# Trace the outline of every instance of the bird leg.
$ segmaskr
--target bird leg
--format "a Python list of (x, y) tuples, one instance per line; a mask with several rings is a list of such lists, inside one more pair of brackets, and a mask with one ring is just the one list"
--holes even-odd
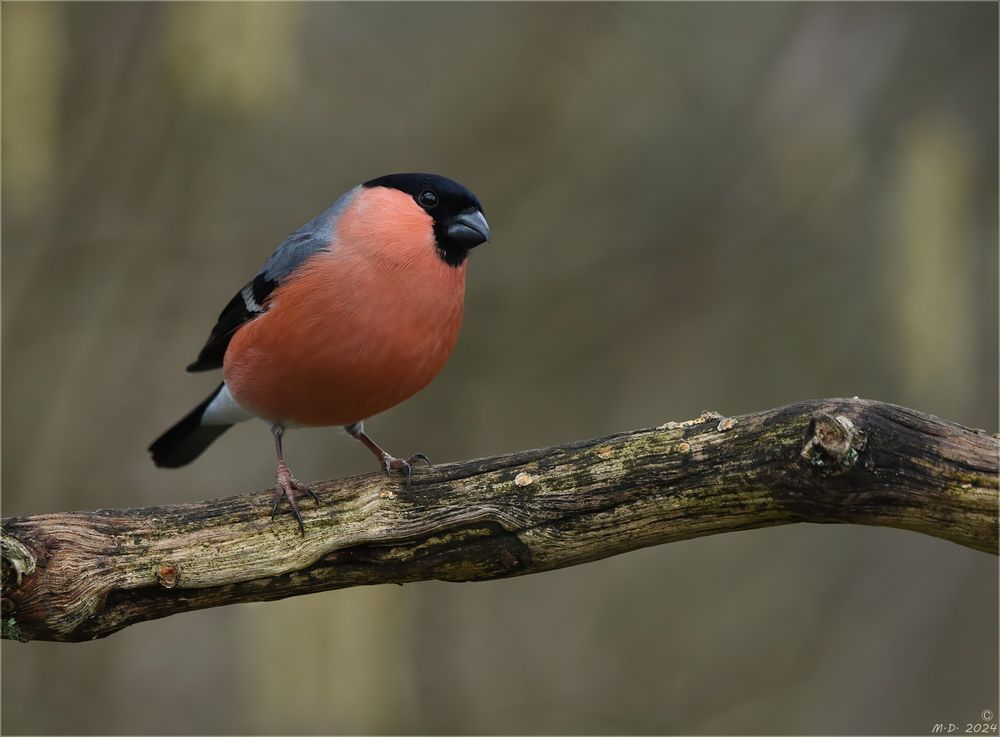
[(308, 486), (295, 478), (286, 464), (283, 460), (282, 446), (283, 426), (276, 424), (271, 427), (275, 442), (277, 459), (275, 498), (271, 513), (271, 519), (273, 520), (283, 499), (287, 499), (300, 529), (300, 533), (304, 536), (304, 526), (295, 496), (297, 492), (305, 493), (312, 497), (318, 506), (320, 501), (314, 491)]
[(345, 430), (353, 437), (362, 442), (378, 459), (386, 474), (394, 470), (405, 472), (407, 490), (411, 488), (412, 466), (422, 460), (429, 468), (432, 464), (424, 453), (416, 453), (407, 459), (399, 459), (390, 455), (365, 433), (363, 422), (358, 422), (345, 426)]

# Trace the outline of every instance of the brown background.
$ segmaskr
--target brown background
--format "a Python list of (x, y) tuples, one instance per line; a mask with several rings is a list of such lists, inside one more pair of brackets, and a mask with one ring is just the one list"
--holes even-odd
[[(259, 422), (230, 431), (199, 463), (173, 473), (152, 467), (145, 445), (213, 386), (216, 377), (184, 375), (222, 305), (286, 235), (355, 183), (393, 171), (430, 170), (462, 180), (484, 201), (495, 240), (472, 256), (465, 330), (450, 365), (425, 393), (368, 423), (375, 436), (397, 454), (420, 449), (439, 462), (539, 446), (695, 416), (708, 407), (734, 415), (813, 397), (858, 395), (904, 404), (973, 426), (997, 430), (997, 6), (993, 4), (3, 4), (3, 514), (177, 502), (263, 488), (273, 476), (272, 441)], [(2, 643), (4, 733), (610, 732), (928, 733), (935, 722), (971, 723), (997, 704), (997, 559), (927, 537), (894, 530), (801, 525), (676, 543), (568, 570), (501, 582), (359, 589), (177, 616), (84, 645)], [(334, 429), (291, 433), (286, 454), (302, 479), (372, 472), (371, 455)]]

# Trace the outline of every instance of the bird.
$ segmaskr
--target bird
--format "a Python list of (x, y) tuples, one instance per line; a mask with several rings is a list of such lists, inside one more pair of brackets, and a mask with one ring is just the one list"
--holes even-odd
[(364, 421), (414, 396), (440, 372), (456, 345), (463, 317), (466, 270), (470, 251), (491, 239), (481, 201), (464, 186), (444, 176), (424, 173), (400, 173), (378, 177), (349, 189), (321, 214), (288, 236), (224, 307), (196, 359), (186, 367), (189, 373), (222, 369), (222, 382), (197, 406), (148, 446), (157, 467), (176, 468), (192, 462), (232, 425), (258, 417), (271, 427), (277, 459), (272, 521), (286, 499), (302, 535), (306, 533), (296, 496), (304, 493), (320, 504), (315, 492), (293, 475), (283, 457), (283, 439), (287, 428), (341, 426), (375, 455), (385, 473), (403, 472), (409, 489), (414, 464), (431, 462), (420, 452), (404, 459), (391, 456), (366, 433)]

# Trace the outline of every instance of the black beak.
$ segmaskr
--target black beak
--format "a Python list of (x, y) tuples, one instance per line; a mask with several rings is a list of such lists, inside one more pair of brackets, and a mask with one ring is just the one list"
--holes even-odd
[(471, 209), (460, 213), (451, 219), (446, 228), (446, 233), (449, 240), (466, 249), (471, 249), (489, 240), (490, 236), (490, 229), (482, 213), (476, 209)]

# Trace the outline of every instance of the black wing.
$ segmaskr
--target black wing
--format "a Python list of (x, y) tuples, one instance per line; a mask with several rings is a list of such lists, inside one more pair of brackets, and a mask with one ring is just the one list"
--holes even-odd
[(205, 371), (222, 367), (225, 353), (231, 339), (237, 329), (265, 312), (272, 292), (303, 263), (316, 253), (330, 249), (335, 220), (353, 194), (353, 189), (339, 199), (325, 212), (292, 234), (278, 247), (258, 273), (233, 297), (222, 311), (197, 359), (186, 367), (189, 372)]
[[(205, 344), (195, 361), (186, 367), (187, 372), (205, 371), (222, 367), (225, 353), (232, 336), (239, 327), (266, 311), (268, 296), (278, 284), (277, 280), (267, 280), (261, 272), (232, 298), (222, 311)], [(259, 301), (255, 295), (260, 295)]]

